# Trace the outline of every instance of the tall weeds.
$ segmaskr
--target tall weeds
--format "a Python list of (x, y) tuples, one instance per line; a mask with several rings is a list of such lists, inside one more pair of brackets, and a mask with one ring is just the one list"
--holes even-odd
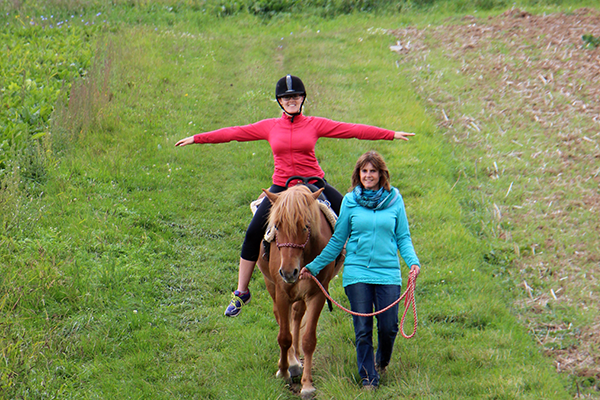
[(16, 170), (9, 174), (5, 175), (5, 179), (0, 180), (0, 242), (7, 235), (16, 222), (19, 208), (18, 203), (20, 199), (18, 187), (19, 175)]
[[(50, 136), (42, 136), (24, 148), (11, 147), (7, 168), (3, 169), (0, 178), (0, 237), (7, 235), (18, 225), (22, 209), (21, 204), (42, 193), (40, 188), (47, 176), (47, 168), (59, 160), (60, 155), (76, 142), (84, 138), (91, 129), (107, 127), (106, 110), (112, 96), (110, 92), (110, 79), (114, 55), (113, 43), (100, 41), (98, 45), (96, 54), (91, 68), (79, 79), (73, 83), (68, 99), (59, 97), (49, 122), (50, 126)], [(31, 221), (37, 218), (27, 214), (24, 219)], [(32, 210), (35, 214), (35, 206)]]
[(52, 145), (55, 152), (62, 152), (74, 142), (85, 138), (90, 131), (96, 128), (102, 128), (106, 127), (107, 108), (112, 96), (110, 89), (110, 81), (115, 53), (113, 43), (109, 41), (100, 41), (97, 46), (96, 54), (92, 66), (81, 79), (77, 80), (72, 86), (68, 100), (60, 99), (57, 103), (52, 120)]

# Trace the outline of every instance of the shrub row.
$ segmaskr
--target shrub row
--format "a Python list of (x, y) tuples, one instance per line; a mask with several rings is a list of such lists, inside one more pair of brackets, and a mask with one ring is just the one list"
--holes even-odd
[[(244, 13), (270, 17), (278, 14), (297, 13), (331, 17), (356, 12), (394, 12), (434, 7), (444, 8), (449, 11), (461, 11), (478, 9), (487, 10), (511, 6), (516, 3), (512, 0), (114, 0), (109, 3), (101, 0), (68, 0), (28, 1), (16, 2), (5, 0), (0, 5), (0, 10), (7, 11), (28, 11), (66, 13), (79, 13), (88, 10), (108, 10), (116, 8), (132, 8), (150, 10), (166, 10), (176, 12), (186, 10), (197, 11), (218, 16), (226, 16)], [(571, 3), (575, 0), (522, 0), (517, 2), (519, 6), (532, 5), (557, 5)]]
[(0, 26), (0, 41), (3, 45), (3, 57), (0, 57), (0, 180), (7, 170), (11, 170), (19, 156), (25, 152), (49, 132), (49, 122), (56, 103), (61, 98), (66, 99), (72, 83), (76, 79), (85, 76), (94, 54), (93, 46), (95, 34), (101, 24), (82, 15), (75, 15), (60, 19), (52, 15), (25, 15), (18, 13), (3, 14), (7, 21)]

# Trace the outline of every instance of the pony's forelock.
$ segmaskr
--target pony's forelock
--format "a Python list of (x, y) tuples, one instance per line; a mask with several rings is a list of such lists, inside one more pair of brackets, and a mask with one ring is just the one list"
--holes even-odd
[(319, 207), (317, 203), (313, 198), (310, 189), (302, 185), (296, 185), (280, 194), (276, 202), (272, 205), (269, 218), (269, 224), (276, 227), (280, 233), (286, 237), (292, 237), (296, 235), (308, 226), (314, 231), (320, 231)]

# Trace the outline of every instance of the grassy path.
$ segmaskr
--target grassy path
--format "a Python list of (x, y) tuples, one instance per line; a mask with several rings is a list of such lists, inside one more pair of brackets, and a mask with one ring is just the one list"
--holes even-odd
[[(236, 278), (240, 244), (251, 213), (247, 205), (270, 181), (272, 161), (267, 143), (239, 143), (173, 148), (177, 138), (227, 125), (243, 124), (280, 114), (271, 99), (274, 82), (289, 71), (304, 78), (309, 90), (308, 114), (417, 132), (419, 136), (407, 143), (397, 143), (321, 140), (316, 152), (330, 182), (343, 191), (349, 184), (349, 174), (357, 157), (367, 149), (377, 149), (388, 159), (393, 181), (404, 195), (415, 245), (424, 267), (417, 289), (420, 323), (418, 337), (410, 341), (398, 338), (392, 365), (377, 394), (362, 394), (357, 384), (351, 319), (339, 311), (322, 314), (314, 372), (320, 399), (348, 399), (359, 398), (569, 398), (563, 378), (556, 375), (531, 338), (510, 313), (510, 301), (491, 277), (491, 267), (484, 263), (482, 246), (465, 228), (459, 200), (462, 195), (452, 191), (459, 167), (421, 102), (410, 90), (410, 77), (399, 75), (389, 45), (394, 40), (379, 28), (395, 28), (399, 21), (347, 17), (332, 21), (273, 22), (268, 25), (244, 18), (208, 22), (202, 19), (168, 27), (147, 25), (124, 28), (113, 36), (115, 75), (112, 103), (102, 112), (99, 128), (73, 141), (50, 178), (38, 205), (41, 210), (37, 220), (23, 223), (23, 231), (3, 240), (2, 262), (7, 268), (1, 311), (10, 315), (3, 326), (6, 367), (2, 366), (2, 394), (9, 398), (122, 398), (275, 399), (296, 398), (274, 375), (277, 361), (276, 329), (269, 298), (258, 272), (252, 277), (253, 301), (240, 317), (232, 320), (221, 316)], [(332, 294), (345, 302), (340, 279), (333, 283)]]

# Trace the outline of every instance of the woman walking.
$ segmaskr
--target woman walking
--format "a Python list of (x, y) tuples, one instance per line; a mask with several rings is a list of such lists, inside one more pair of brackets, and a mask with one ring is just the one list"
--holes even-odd
[[(352, 191), (345, 195), (333, 236), (320, 255), (302, 269), (300, 279), (310, 279), (310, 274), (316, 276), (327, 264), (336, 259), (346, 244), (346, 255), (343, 272), (343, 284), (353, 312), (366, 314), (384, 309), (398, 299), (401, 293), (401, 274), (398, 251), (406, 263), (417, 275), (420, 271), (420, 264), (415, 252), (411, 238), (403, 200), (398, 190), (390, 185), (389, 172), (383, 159), (378, 153), (371, 151), (362, 155), (358, 160), (352, 175)], [(353, 316), (358, 369), (364, 388), (368, 390), (379, 387), (380, 373), (385, 370), (391, 359), (395, 339), (398, 332), (398, 304), (377, 316), (378, 338), (378, 348), (375, 355), (373, 347), (373, 317)]]

